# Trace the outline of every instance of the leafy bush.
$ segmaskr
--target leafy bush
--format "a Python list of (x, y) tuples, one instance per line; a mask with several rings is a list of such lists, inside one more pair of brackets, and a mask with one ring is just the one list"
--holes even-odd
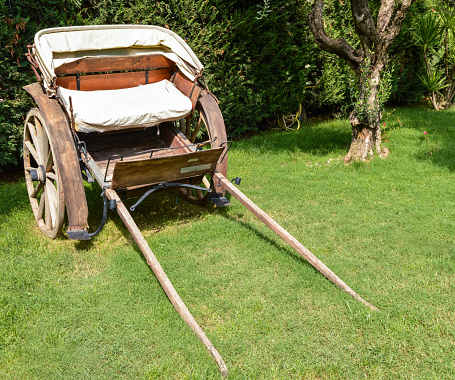
[(33, 104), (28, 95), (22, 90), (23, 86), (35, 80), (26, 57), (27, 45), (33, 43), (33, 37), (37, 30), (50, 26), (56, 26), (64, 22), (66, 14), (59, 1), (48, 0), (44, 2), (31, 0), (25, 1), (18, 0), (0, 3), (0, 38), (2, 49), (0, 49), (0, 168), (18, 164), (21, 153), (23, 121), (28, 110)]
[(27, 107), (24, 105), (24, 98), (20, 93), (21, 86), (27, 82), (27, 77), (25, 63), (19, 56), (20, 49), (19, 45), (23, 42), (21, 37), (27, 21), (21, 17), (9, 18), (2, 16), (0, 19), (0, 31), (1, 45), (5, 48), (0, 50), (0, 166), (13, 165), (17, 165), (20, 154), (20, 145), (23, 113)]
[(422, 52), (424, 63), (424, 73), (419, 77), (424, 86), (430, 94), (429, 98), (435, 110), (449, 108), (453, 103), (453, 98), (455, 94), (455, 67), (454, 63), (455, 51), (455, 41), (454, 37), (455, 23), (454, 7), (445, 6), (437, 8), (422, 14), (415, 18), (413, 31), (416, 45), (419, 46)]

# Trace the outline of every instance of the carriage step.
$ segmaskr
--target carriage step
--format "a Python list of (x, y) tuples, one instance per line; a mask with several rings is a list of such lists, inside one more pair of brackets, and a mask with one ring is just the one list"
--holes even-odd
[(91, 238), (89, 234), (86, 230), (67, 230), (66, 232), (68, 236), (71, 240), (91, 240)]
[(232, 205), (231, 204), (231, 203), (227, 198), (222, 195), (222, 193), (213, 193), (215, 194), (211, 194), (209, 198), (210, 202), (218, 207), (223, 207)]

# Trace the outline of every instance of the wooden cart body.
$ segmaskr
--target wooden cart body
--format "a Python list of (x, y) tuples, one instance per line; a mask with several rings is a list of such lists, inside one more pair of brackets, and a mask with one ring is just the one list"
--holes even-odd
[[(120, 190), (123, 196), (138, 195), (147, 188), (162, 182), (200, 183), (204, 175), (218, 171), (226, 175), (227, 169), (227, 146), (224, 122), (216, 100), (201, 82), (203, 67), (185, 41), (169, 30), (155, 26), (108, 25), (55, 28), (39, 31), (35, 37), (35, 43), (28, 56), (40, 82), (24, 87), (35, 99), (53, 144), (55, 162), (60, 178), (61, 190), (64, 194), (69, 225), (68, 234), (77, 237), (86, 236), (88, 210), (85, 199), (80, 162), (104, 189)], [(187, 97), (191, 105), (190, 114), (185, 114), (180, 123), (188, 125), (183, 134), (175, 124), (175, 116), (165, 108), (174, 105), (154, 106), (165, 88), (144, 92), (145, 87), (152, 87), (164, 82), (182, 97)], [(198, 132), (190, 128), (190, 120), (195, 110), (202, 119), (197, 121), (206, 125), (212, 152), (200, 151), (194, 143)], [(143, 91), (137, 96), (156, 96), (151, 100), (144, 98), (153, 110), (143, 107), (134, 107), (142, 112), (138, 121), (118, 122), (137, 116), (122, 109), (130, 100), (131, 94)], [(80, 123), (77, 116), (85, 112), (75, 101), (80, 98), (92, 103), (95, 114), (90, 114)], [(110, 102), (103, 99), (114, 94), (118, 107), (110, 108), (110, 113), (117, 113), (117, 123), (110, 121), (111, 115), (104, 108)], [(50, 235), (60, 233), (53, 228), (45, 229), (47, 213), (41, 212), (37, 217), (37, 223)], [(99, 120), (104, 113), (109, 125), (100, 125)], [(219, 186), (214, 192), (223, 192)], [(26, 167), (32, 167), (27, 160)], [(95, 124), (90, 124), (90, 116)], [(61, 220), (51, 222), (61, 224)], [(65, 92), (71, 95), (64, 97)], [(39, 207), (35, 201), (35, 209)]]
[[(87, 222), (88, 210), (83, 181), (94, 179), (102, 189), (106, 207), (116, 210), (132, 234), (169, 298), (179, 313), (206, 346), (216, 361), (223, 376), (227, 376), (226, 365), (179, 297), (121, 200), (127, 197), (143, 197), (152, 192), (170, 188), (181, 188), (183, 196), (194, 203), (204, 204), (210, 191), (219, 200), (227, 190), (329, 279), (349, 294), (373, 308), (342, 281), (308, 250), (243, 194), (227, 178), (227, 139), (223, 118), (216, 99), (210, 92), (202, 78), (203, 67), (185, 41), (169, 30), (155, 26), (135, 25), (105, 25), (46, 29), (37, 33), (27, 56), (39, 81), (25, 87), (37, 104), (38, 109), (32, 109), (26, 119), (24, 137), (24, 158), (25, 174), (30, 201), (39, 227), (49, 237), (53, 238), (61, 232), (65, 208), (68, 220), (67, 235), (74, 239), (91, 239)], [(172, 105), (153, 107), (152, 97), (158, 104), (162, 93), (147, 93), (146, 99), (155, 113), (128, 114), (123, 118), (122, 105), (131, 101), (140, 92), (156, 86), (186, 103), (186, 111), (175, 113)], [(204, 144), (195, 142), (202, 124), (206, 128), (208, 141)], [(83, 119), (83, 101), (94, 110)], [(119, 109), (110, 107), (120, 96)], [(115, 122), (108, 122), (112, 113), (116, 115)]]

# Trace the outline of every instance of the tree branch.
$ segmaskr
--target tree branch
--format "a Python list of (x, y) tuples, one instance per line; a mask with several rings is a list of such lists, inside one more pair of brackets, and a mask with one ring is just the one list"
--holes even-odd
[[(388, 25), (382, 34), (383, 41), (386, 48), (387, 49), (400, 32), (402, 25), (409, 7), (415, 0), (403, 0), (397, 7), (393, 9)], [(393, 2), (393, 0), (382, 0), (385, 2)]]
[(373, 48), (379, 41), (379, 35), (374, 21), (372, 17), (369, 5), (368, 0), (351, 0), (351, 9), (356, 32), (363, 46), (365, 54), (368, 54), (369, 50)]
[(380, 8), (378, 13), (377, 24), (377, 29), (380, 35), (382, 35), (385, 31), (389, 23), (394, 10), (395, 2), (394, 0), (382, 0)]
[(334, 39), (328, 36), (325, 30), (323, 16), (323, 0), (315, 0), (311, 12), (308, 14), (307, 19), (310, 29), (315, 38), (316, 42), (320, 48), (326, 51), (337, 55), (346, 61), (349, 66), (356, 72), (364, 56), (363, 51), (352, 47), (344, 38)]

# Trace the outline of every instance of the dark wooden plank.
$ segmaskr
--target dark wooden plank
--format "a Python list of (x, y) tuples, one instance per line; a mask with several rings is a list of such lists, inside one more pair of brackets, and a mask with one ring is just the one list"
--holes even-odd
[[(127, 72), (104, 74), (82, 75), (80, 77), (80, 90), (84, 91), (105, 90), (110, 90), (134, 87), (146, 84), (146, 71), (136, 71), (134, 72)], [(169, 68), (165, 69), (150, 70), (148, 74), (148, 83), (155, 83), (165, 79), (170, 79), (172, 72)], [(77, 85), (76, 76), (65, 76), (57, 78), (57, 85), (72, 90), (77, 90)]]
[(133, 149), (142, 150), (165, 147), (165, 145), (161, 138), (157, 134), (157, 126), (145, 129), (135, 130), (131, 130), (113, 133), (95, 133), (89, 134), (79, 133), (79, 138), (85, 142), (88, 150), (94, 157), (100, 155), (102, 159), (109, 158), (111, 155), (116, 154), (133, 155)]
[[(150, 158), (150, 153), (135, 154), (135, 153), (152, 149), (161, 149), (153, 153), (153, 157), (157, 157), (181, 154), (195, 151), (196, 148), (186, 146), (191, 143), (180, 133), (179, 133), (172, 124), (166, 123), (151, 128), (130, 131), (105, 134), (92, 134), (86, 135), (81, 133), (79, 137), (86, 143), (87, 149), (95, 163), (103, 173), (103, 178), (106, 171), (108, 160), (115, 155), (121, 155), (124, 161), (134, 161)], [(111, 181), (113, 171), (116, 164), (121, 159), (115, 158), (109, 164), (106, 180)], [(166, 149), (171, 148), (181, 147), (181, 149)], [(159, 128), (159, 134), (156, 132)]]
[(33, 98), (36, 102), (45, 120), (50, 132), (54, 147), (56, 156), (54, 159), (57, 163), (63, 189), (69, 225), (68, 230), (82, 230), (87, 228), (88, 210), (83, 182), (76, 150), (66, 114), (56, 99), (49, 98), (43, 89), (40, 83), (34, 83), (23, 87)]
[(148, 68), (173, 68), (176, 63), (161, 55), (140, 55), (138, 56), (122, 56), (100, 57), (87, 57), (63, 65), (55, 69), (55, 74), (60, 75), (82, 73), (107, 72), (112, 71), (135, 70), (139, 70)]
[(115, 189), (147, 184), (154, 183), (175, 181), (181, 179), (193, 177), (212, 172), (215, 170), (217, 162), (224, 148), (217, 148), (200, 151), (170, 156), (153, 158), (146, 160), (127, 162), (117, 162), (113, 174), (111, 188)]

